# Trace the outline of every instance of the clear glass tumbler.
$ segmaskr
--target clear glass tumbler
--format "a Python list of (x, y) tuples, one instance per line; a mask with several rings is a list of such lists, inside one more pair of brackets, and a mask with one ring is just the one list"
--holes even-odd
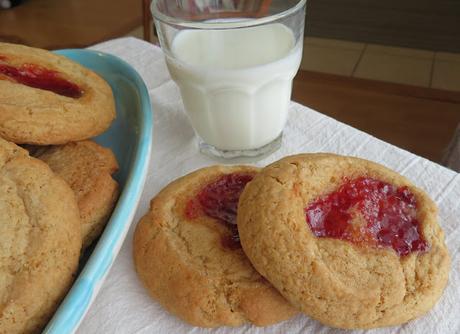
[(186, 112), (200, 141), (199, 146), (203, 153), (220, 158), (253, 157), (268, 154), (280, 147), (283, 129), (287, 120), (292, 88), (292, 81), (299, 68), (302, 55), (306, 0), (153, 0), (151, 7), (162, 48), (164, 52), (170, 74), (179, 87)]

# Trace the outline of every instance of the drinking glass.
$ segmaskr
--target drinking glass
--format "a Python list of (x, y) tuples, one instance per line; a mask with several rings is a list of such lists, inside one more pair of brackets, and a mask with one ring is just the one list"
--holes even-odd
[(292, 88), (292, 81), (299, 68), (302, 55), (306, 0), (152, 0), (151, 8), (159, 38), (171, 77), (179, 87), (185, 110), (198, 137), (200, 152), (219, 158), (254, 157), (268, 154), (279, 148), (282, 141), (282, 133), (287, 120)]

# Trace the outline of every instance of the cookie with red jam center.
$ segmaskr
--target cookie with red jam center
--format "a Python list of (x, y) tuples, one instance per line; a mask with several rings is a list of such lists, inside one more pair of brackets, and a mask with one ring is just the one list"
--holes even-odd
[(70, 187), (43, 162), (29, 156), (25, 150), (0, 138), (0, 333), (41, 333), (71, 286), (77, 272), (82, 242), (80, 217), (76, 199)]
[(270, 325), (290, 318), (297, 312), (270, 283), (257, 273), (246, 257), (240, 245), (236, 223), (239, 197), (245, 187), (257, 173), (258, 168), (239, 166), (229, 167), (217, 166), (202, 169), (178, 179), (167, 186), (151, 201), (150, 210), (140, 221), (134, 234), (134, 256), (136, 271), (151, 296), (172, 313), (190, 324), (203, 327), (234, 326), (250, 323), (260, 326)]
[(241, 196), (237, 219), (239, 234), (244, 251), (258, 272), (265, 277), (294, 305), (307, 315), (329, 326), (341, 328), (372, 328), (401, 324), (428, 312), (440, 297), (447, 283), (450, 261), (442, 230), (437, 222), (437, 208), (429, 196), (400, 175), (376, 163), (356, 158), (327, 154), (304, 154), (285, 158), (263, 169), (244, 190)]
[(95, 73), (68, 59), (45, 50), (7, 43), (0, 43), (0, 136), (10, 141), (20, 144), (57, 145), (90, 138), (104, 132), (110, 125), (115, 116), (115, 104), (110, 86), (100, 77)]

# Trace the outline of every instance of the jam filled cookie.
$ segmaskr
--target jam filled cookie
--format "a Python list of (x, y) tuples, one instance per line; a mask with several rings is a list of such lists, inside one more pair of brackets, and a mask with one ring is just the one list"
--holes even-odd
[(74, 142), (59, 146), (31, 147), (29, 151), (31, 155), (47, 163), (53, 172), (64, 179), (70, 186), (74, 192), (77, 200), (81, 218), (82, 230), (83, 248), (87, 247), (99, 236), (110, 217), (119, 195), (118, 183), (111, 177), (118, 169), (118, 164), (112, 151), (88, 140), (89, 141)]
[(28, 156), (27, 152), (19, 147), (0, 138), (0, 333), (22, 333), (39, 332), (45, 325), (72, 283), (74, 274), (77, 269), (81, 246), (81, 232), (78, 208), (73, 192), (63, 180), (55, 175), (45, 163)]
[(181, 178), (168, 185), (152, 200), (149, 213), (140, 220), (134, 235), (134, 257), (137, 273), (151, 295), (173, 314), (195, 326), (207, 327), (226, 326), (238, 326), (248, 322), (260, 326), (272, 324), (289, 318), (296, 313), (290, 304), (262, 277), (256, 272), (241, 249), (236, 225), (236, 215), (239, 195), (246, 185), (259, 170), (251, 167), (236, 166), (234, 167), (213, 167), (202, 169)]
[(238, 228), (243, 248), (254, 267), (276, 287), (292, 304), (308, 315), (327, 325), (342, 328), (370, 328), (402, 324), (429, 311), (443, 293), (448, 277), (450, 260), (444, 241), (444, 235), (437, 222), (437, 209), (431, 199), (402, 176), (378, 164), (365, 160), (328, 154), (305, 154), (285, 158), (263, 169), (245, 189), (240, 199), (238, 213)]
[(115, 110), (114, 101), (111, 89), (107, 83), (95, 73), (64, 57), (52, 53), (48, 51), (14, 44), (0, 43), (0, 137), (19, 144), (25, 143), (42, 145), (59, 144), (90, 138), (104, 132), (110, 125), (115, 116)]

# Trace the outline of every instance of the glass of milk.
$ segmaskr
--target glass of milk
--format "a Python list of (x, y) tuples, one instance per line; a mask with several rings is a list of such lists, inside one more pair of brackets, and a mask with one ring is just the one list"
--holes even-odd
[(200, 150), (205, 154), (220, 158), (253, 157), (265, 155), (279, 148), (282, 141), (282, 134), (287, 120), (292, 88), (292, 81), (299, 68), (302, 55), (306, 0), (153, 0), (151, 7), (160, 41), (171, 76), (178, 85), (186, 112), (199, 139)]

